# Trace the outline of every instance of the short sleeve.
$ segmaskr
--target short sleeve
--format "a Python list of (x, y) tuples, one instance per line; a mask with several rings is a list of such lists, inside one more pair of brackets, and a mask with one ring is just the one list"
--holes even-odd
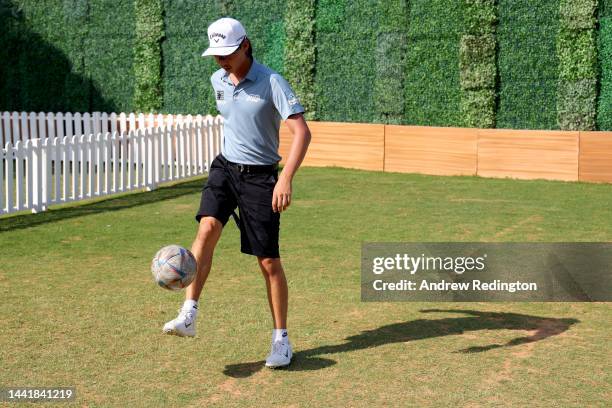
[(273, 103), (283, 120), (294, 114), (301, 113), (305, 111), (299, 100), (286, 80), (281, 75), (274, 75), (270, 77)]

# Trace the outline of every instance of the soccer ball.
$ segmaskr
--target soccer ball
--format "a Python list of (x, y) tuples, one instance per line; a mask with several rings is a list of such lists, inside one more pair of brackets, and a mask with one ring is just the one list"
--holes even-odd
[(151, 266), (151, 272), (156, 283), (163, 288), (170, 290), (179, 290), (188, 286), (193, 280), (196, 274), (196, 261), (192, 253), (188, 250), (178, 245), (170, 245), (162, 248), (157, 252), (153, 259)]

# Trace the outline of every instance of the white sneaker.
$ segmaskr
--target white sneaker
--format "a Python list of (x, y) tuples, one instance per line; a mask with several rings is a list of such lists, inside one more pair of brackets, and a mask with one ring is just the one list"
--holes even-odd
[(192, 309), (189, 310), (181, 309), (180, 308), (178, 317), (166, 323), (163, 328), (163, 333), (172, 335), (176, 335), (182, 337), (194, 337), (196, 332), (195, 327), (196, 319), (196, 315), (197, 311)]
[(291, 363), (292, 355), (292, 345), (288, 342), (284, 343), (281, 341), (277, 341), (272, 343), (271, 350), (270, 354), (267, 356), (265, 365), (266, 367), (275, 368), (286, 367)]

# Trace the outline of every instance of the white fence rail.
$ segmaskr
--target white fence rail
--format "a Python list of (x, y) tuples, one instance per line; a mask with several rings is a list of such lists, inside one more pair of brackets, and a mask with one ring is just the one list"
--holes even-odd
[(140, 128), (151, 128), (157, 126), (168, 126), (196, 121), (202, 116), (176, 115), (121, 113), (103, 113), (99, 112), (87, 113), (68, 113), (0, 112), (0, 147), (9, 142), (14, 144), (18, 141), (25, 141), (39, 138), (72, 136), (82, 134), (86, 135), (112, 132), (117, 132), (121, 133)]
[(208, 171), (209, 165), (220, 150), (222, 134), (222, 117), (203, 116), (177, 124), (138, 128), (121, 132), (77, 133), (73, 135), (59, 137), (51, 135), (6, 143), (0, 154), (0, 215), (28, 209), (33, 212), (44, 211), (50, 205), (104, 196), (136, 189), (155, 189), (159, 183), (200, 175)]

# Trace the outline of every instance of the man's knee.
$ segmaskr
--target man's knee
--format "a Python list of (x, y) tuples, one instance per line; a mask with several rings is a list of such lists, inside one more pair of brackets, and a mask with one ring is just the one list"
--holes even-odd
[(221, 222), (215, 218), (207, 216), (201, 218), (196, 238), (196, 240), (200, 245), (204, 245), (212, 240), (216, 241), (219, 237), (221, 233), (223, 226)]
[(258, 257), (258, 262), (260, 266), (263, 273), (269, 276), (275, 276), (280, 274), (284, 274), (282, 264), (280, 258), (274, 258)]

